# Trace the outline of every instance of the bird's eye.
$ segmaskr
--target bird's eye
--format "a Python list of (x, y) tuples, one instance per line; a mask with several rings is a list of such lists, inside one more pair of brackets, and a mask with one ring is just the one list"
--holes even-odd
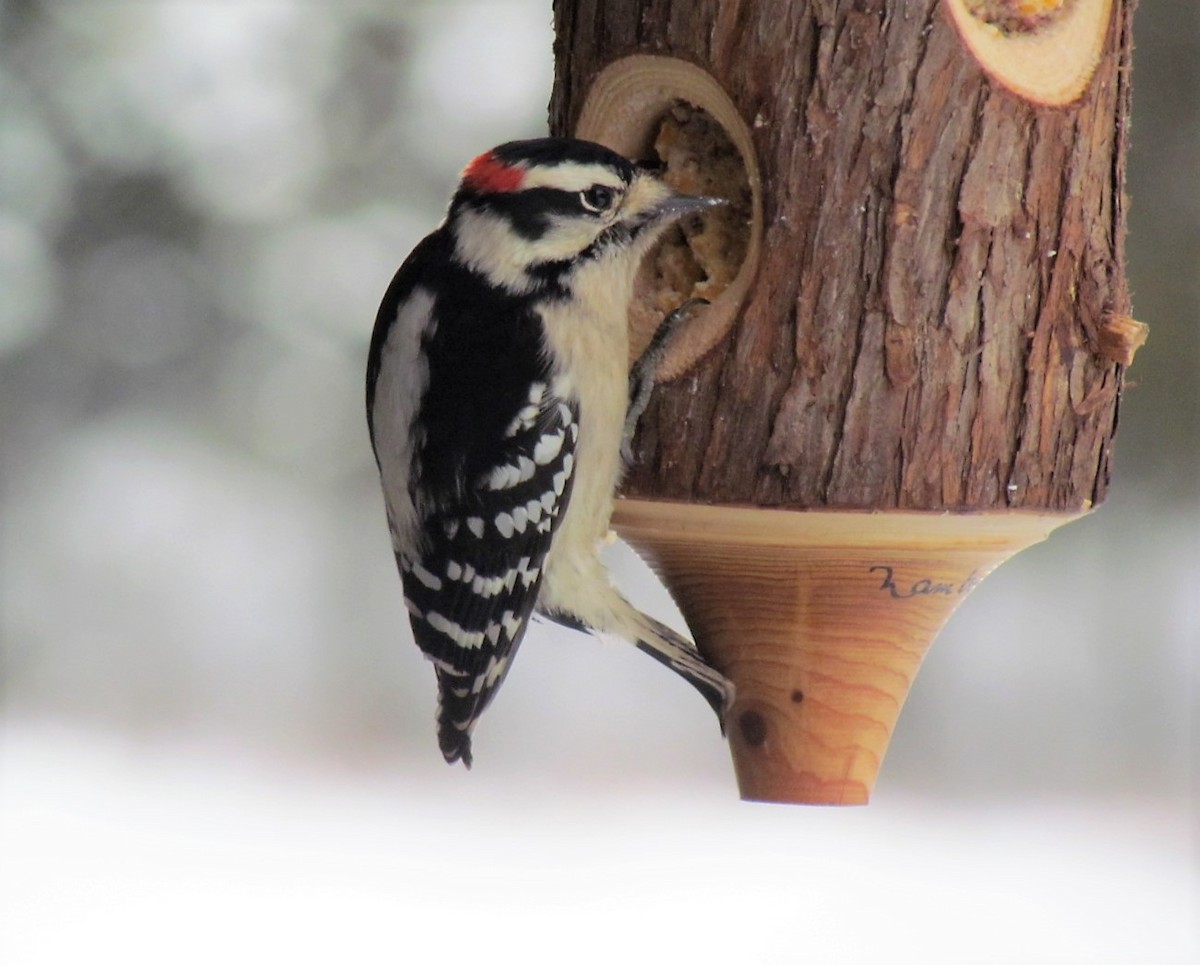
[(615, 191), (611, 188), (600, 184), (596, 184), (580, 192), (580, 201), (584, 208), (595, 213), (602, 213), (611, 207), (615, 198)]

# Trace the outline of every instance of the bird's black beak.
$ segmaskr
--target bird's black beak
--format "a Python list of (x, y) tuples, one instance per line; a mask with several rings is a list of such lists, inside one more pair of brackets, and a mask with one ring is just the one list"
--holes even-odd
[(654, 210), (655, 220), (670, 222), (689, 215), (701, 212), (710, 208), (729, 203), (727, 199), (714, 197), (682, 195), (672, 195), (659, 203)]

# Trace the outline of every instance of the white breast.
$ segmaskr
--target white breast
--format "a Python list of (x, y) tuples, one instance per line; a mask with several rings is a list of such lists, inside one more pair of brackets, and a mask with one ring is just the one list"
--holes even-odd
[(561, 520), (547, 566), (549, 575), (556, 561), (571, 556), (594, 557), (596, 544), (608, 531), (613, 498), (622, 472), (620, 450), (628, 399), (628, 344), (627, 311), (632, 292), (633, 270), (632, 259), (601, 260), (579, 270), (574, 277), (574, 299), (549, 305), (542, 310), (545, 334), (559, 381), (554, 390), (575, 397), (580, 407), (580, 429), (576, 453), (573, 489), (566, 516)]

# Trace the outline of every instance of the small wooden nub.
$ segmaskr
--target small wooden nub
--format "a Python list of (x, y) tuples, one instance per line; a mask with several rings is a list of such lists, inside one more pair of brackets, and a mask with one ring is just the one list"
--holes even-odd
[(1131, 365), (1137, 350), (1146, 342), (1150, 328), (1145, 324), (1125, 315), (1113, 314), (1105, 318), (1098, 332), (1100, 354), (1125, 366)]
[(741, 795), (746, 800), (818, 804), (866, 804), (899, 713), (929, 645), (958, 605), (1000, 562), (1079, 514), (1000, 512), (961, 515), (911, 512), (807, 512), (710, 506), (646, 500), (619, 500), (613, 519), (618, 532), (649, 561), (674, 596), (707, 659), (733, 681), (738, 691), (726, 723)]

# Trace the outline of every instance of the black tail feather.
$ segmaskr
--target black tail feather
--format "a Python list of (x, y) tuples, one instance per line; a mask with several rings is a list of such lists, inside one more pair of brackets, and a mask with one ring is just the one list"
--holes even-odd
[(461, 760), (466, 768), (470, 769), (473, 762), (471, 744), (471, 737), (468, 733), (457, 728), (452, 721), (439, 720), (438, 739), (440, 749), (447, 764), (453, 764)]
[(641, 639), (636, 641), (637, 648), (646, 653), (681, 676), (700, 692), (716, 713), (723, 735), (725, 731), (725, 718), (735, 696), (734, 685), (707, 662), (694, 645), (663, 623), (646, 616), (660, 640), (653, 642)]

